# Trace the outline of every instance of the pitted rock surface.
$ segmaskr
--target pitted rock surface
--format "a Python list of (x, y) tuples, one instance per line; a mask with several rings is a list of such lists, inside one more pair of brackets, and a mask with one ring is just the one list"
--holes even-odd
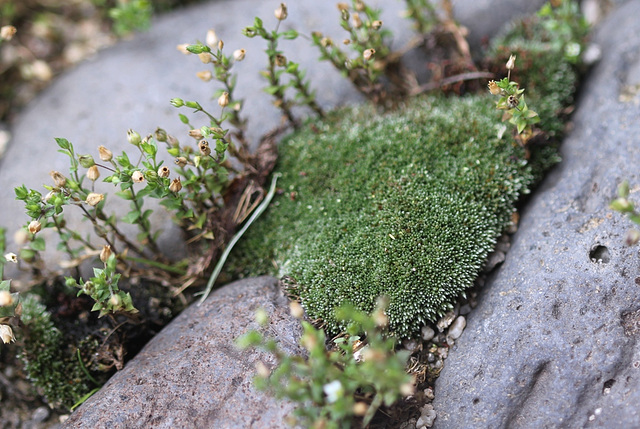
[(478, 308), (469, 314), (466, 330), (451, 351), (445, 367), (436, 383), (436, 428), (640, 428), (640, 293), (640, 263), (638, 247), (624, 247), (624, 234), (633, 224), (609, 208), (620, 182), (627, 178), (632, 186), (631, 200), (640, 201), (639, 149), (640, 83), (640, 1), (625, 3), (604, 21), (595, 38), (603, 53), (602, 60), (592, 71), (583, 89), (574, 118), (574, 129), (563, 144), (563, 161), (546, 179), (528, 205), (503, 266), (482, 292)]
[(280, 401), (254, 389), (252, 382), (256, 362), (261, 361), (270, 366), (274, 365), (273, 358), (265, 353), (251, 349), (241, 351), (234, 346), (234, 340), (251, 329), (260, 329), (255, 320), (255, 311), (262, 307), (270, 317), (270, 322), (263, 334), (276, 338), (281, 348), (291, 354), (301, 354), (305, 351), (297, 344), (302, 331), (300, 323), (289, 314), (288, 300), (279, 289), (277, 280), (268, 276), (235, 282), (215, 291), (202, 305), (194, 304), (177, 317), (172, 323), (151, 340), (137, 356), (111, 378), (105, 386), (76, 410), (64, 424), (64, 428), (118, 429), (151, 428), (157, 429), (194, 428), (285, 428), (284, 418), (292, 412), (294, 404), (287, 401)]

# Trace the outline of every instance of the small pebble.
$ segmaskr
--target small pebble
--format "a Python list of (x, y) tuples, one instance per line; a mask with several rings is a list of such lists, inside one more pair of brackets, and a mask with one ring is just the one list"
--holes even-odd
[(424, 341), (429, 341), (434, 338), (435, 334), (435, 332), (431, 327), (427, 326), (423, 326), (421, 331), (422, 333), (422, 337)]
[(459, 316), (459, 317), (455, 319), (448, 332), (448, 337), (452, 338), (453, 340), (457, 339), (461, 336), (463, 331), (466, 326), (466, 318), (463, 316)]
[(466, 315), (470, 313), (472, 309), (470, 304), (468, 303), (461, 306), (460, 311), (460, 315)]
[(437, 323), (437, 327), (441, 333), (443, 331), (450, 326), (454, 319), (455, 319), (456, 315), (454, 311), (448, 311)]
[(415, 351), (418, 347), (418, 345), (417, 341), (413, 340), (407, 340), (403, 341), (403, 347), (407, 350), (411, 352)]
[(34, 411), (32, 415), (32, 419), (33, 421), (41, 423), (46, 421), (50, 416), (50, 410), (48, 407), (44, 406), (40, 406), (35, 410)]
[(419, 429), (432, 427), (436, 417), (436, 413), (432, 404), (425, 404), (421, 409), (421, 415), (416, 424), (416, 428)]
[(434, 392), (432, 387), (427, 387), (424, 391), (425, 397), (429, 400), (433, 400), (435, 397)]

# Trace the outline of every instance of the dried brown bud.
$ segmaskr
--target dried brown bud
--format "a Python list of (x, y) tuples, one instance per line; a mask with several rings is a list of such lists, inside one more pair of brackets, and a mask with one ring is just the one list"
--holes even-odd
[(199, 54), (198, 55), (198, 56), (201, 62), (205, 64), (207, 64), (212, 62), (212, 57), (210, 53), (208, 52), (203, 52)]
[(360, 18), (358, 13), (354, 13), (352, 16), (352, 22), (353, 27), (357, 29), (361, 28), (363, 24), (361, 18)]
[(383, 21), (379, 20), (375, 20), (377, 21), (373, 21), (371, 25), (374, 30), (378, 30), (382, 27), (383, 23)]
[(210, 81), (213, 77), (212, 72), (210, 71), (201, 71), (196, 73), (196, 76), (203, 81), (206, 82)]
[(344, 39), (343, 42), (344, 45), (348, 45), (351, 44), (351, 40), (349, 39)]
[(104, 245), (101, 251), (99, 256), (100, 260), (104, 263), (106, 263), (109, 258), (112, 254), (111, 246), (109, 245)]
[(333, 42), (331, 38), (327, 37), (323, 37), (320, 42), (321, 46), (326, 48), (333, 45)]
[(513, 70), (515, 66), (516, 55), (510, 55), (508, 62), (506, 64), (506, 69), (509, 70)]
[(201, 140), (199, 143), (199, 149), (200, 153), (204, 156), (209, 156), (211, 152), (211, 150), (209, 146), (209, 143), (205, 140)]
[(10, 292), (7, 290), (1, 290), (0, 293), (0, 307), (4, 307), (12, 305), (14, 301), (12, 296)]
[(285, 56), (281, 54), (277, 54), (275, 58), (275, 62), (276, 66), (281, 67), (282, 67), (286, 66), (287, 62), (287, 58)]
[(0, 339), (6, 344), (13, 342), (15, 342), (16, 339), (10, 326), (5, 324), (0, 324)]
[(374, 57), (376, 51), (372, 48), (368, 49), (366, 49), (363, 53), (363, 57), (365, 61), (368, 61)]
[(87, 178), (92, 181), (96, 181), (99, 178), (100, 174), (97, 165), (94, 165), (90, 167), (87, 172)]
[(285, 3), (281, 3), (279, 7), (275, 10), (274, 14), (276, 18), (280, 21), (282, 21), (286, 19), (288, 15), (288, 12), (287, 7)]
[(488, 88), (491, 94), (493, 95), (497, 95), (501, 93), (501, 90), (495, 81), (491, 80), (488, 84)]
[(175, 160), (175, 164), (176, 164), (181, 168), (185, 167), (188, 163), (188, 160), (184, 157), (177, 157)]
[(218, 104), (222, 107), (224, 108), (225, 107), (229, 104), (229, 93), (225, 91), (222, 94), (218, 99)]
[(170, 185), (169, 188), (170, 191), (175, 193), (180, 191), (182, 188), (181, 179), (178, 177), (174, 179), (173, 180)]
[(89, 193), (85, 201), (88, 205), (94, 206), (98, 205), (100, 202), (104, 200), (104, 195), (99, 193), (97, 193), (91, 192), (93, 193)]
[(144, 181), (144, 174), (138, 170), (135, 170), (131, 176), (131, 177), (134, 182), (139, 183)]
[(245, 58), (246, 50), (244, 49), (238, 49), (233, 52), (233, 57), (236, 62), (240, 62), (241, 61)]
[(158, 170), (158, 176), (165, 178), (169, 177), (170, 173), (170, 169), (166, 166), (161, 166)]
[(218, 50), (222, 50), (224, 47), (224, 42), (221, 40), (219, 40), (217, 45), (218, 49)]
[(512, 95), (510, 95), (507, 99), (507, 104), (509, 108), (516, 108), (519, 104), (519, 100), (516, 96)]
[(191, 138), (192, 137), (197, 140), (202, 140), (204, 137), (200, 129), (191, 129), (193, 130), (189, 130), (188, 134)]
[(66, 184), (66, 178), (60, 173), (56, 171), (52, 171), (51, 170), (50, 175), (53, 179), (56, 187), (64, 188)]
[(362, 12), (365, 11), (366, 7), (363, 1), (361, 0), (356, 0), (355, 4), (355, 8), (358, 12)]
[(0, 28), (0, 38), (3, 39), (7, 40), (7, 41), (12, 39), (15, 34), (16, 34), (17, 30), (14, 26), (10, 25), (6, 25)]
[(341, 3), (337, 3), (337, 7), (339, 11), (348, 11), (349, 9), (349, 5), (347, 3), (339, 2)]
[(106, 148), (106, 147), (102, 145), (98, 147), (99, 155), (100, 159), (105, 162), (108, 162), (112, 160), (113, 155), (111, 151)]
[(39, 221), (35, 220), (32, 220), (28, 226), (28, 229), (31, 234), (35, 234), (39, 232), (41, 229), (41, 224)]

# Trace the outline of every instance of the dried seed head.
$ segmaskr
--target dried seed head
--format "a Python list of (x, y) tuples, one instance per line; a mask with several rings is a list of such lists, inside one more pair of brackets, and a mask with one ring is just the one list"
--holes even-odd
[(112, 152), (106, 148), (106, 147), (102, 145), (98, 147), (99, 155), (100, 159), (105, 162), (110, 162), (113, 156)]
[(331, 38), (327, 37), (323, 37), (320, 42), (321, 46), (326, 48), (333, 45), (333, 42)]
[(174, 178), (170, 185), (169, 188), (170, 191), (175, 193), (180, 191), (182, 188), (180, 177)]
[(341, 2), (337, 4), (337, 6), (338, 10), (342, 12), (343, 11), (348, 11), (349, 9), (349, 5), (346, 3)]
[(374, 57), (376, 51), (372, 48), (368, 49), (366, 49), (363, 53), (363, 57), (365, 61), (368, 61)]
[(276, 18), (280, 21), (282, 21), (286, 19), (288, 15), (288, 12), (287, 7), (285, 3), (281, 3), (279, 7), (275, 10), (274, 14)]
[(161, 166), (158, 170), (158, 176), (165, 178), (169, 177), (170, 173), (170, 169), (166, 166)]
[(379, 20), (375, 20), (377, 21), (373, 21), (371, 25), (374, 30), (378, 30), (382, 27), (383, 23), (383, 21)]
[(141, 171), (137, 170), (133, 172), (131, 176), (132, 180), (136, 183), (139, 183), (144, 181), (144, 175)]
[(510, 108), (516, 108), (519, 104), (519, 99), (514, 95), (510, 95), (507, 99), (507, 104), (509, 107)]
[(0, 307), (4, 307), (12, 305), (14, 301), (12, 296), (10, 292), (7, 290), (1, 290), (0, 293)]
[(299, 302), (295, 301), (291, 301), (289, 305), (290, 309), (290, 313), (293, 317), (297, 319), (301, 319), (304, 315), (304, 311), (302, 306), (301, 306)]
[(515, 66), (516, 55), (510, 55), (509, 59), (506, 64), (506, 69), (509, 70), (513, 70)]
[(209, 29), (207, 32), (206, 37), (206, 43), (209, 47), (214, 48), (216, 47), (218, 42), (218, 38), (215, 31), (213, 29)]
[(7, 344), (15, 341), (16, 339), (10, 326), (5, 324), (1, 324), (0, 327), (0, 338), (3, 342), (3, 343)]
[(489, 90), (492, 95), (497, 95), (501, 93), (501, 90), (495, 81), (491, 80), (490, 82), (489, 80), (488, 86)]
[(106, 263), (109, 258), (112, 254), (112, 250), (110, 245), (104, 245), (100, 253), (100, 260), (104, 263)]
[(353, 27), (357, 29), (361, 28), (363, 24), (361, 18), (360, 18), (358, 13), (354, 13), (352, 16), (352, 23)]
[(17, 31), (16, 27), (15, 27), (11, 25), (6, 25), (0, 28), (0, 38), (8, 41), (11, 40), (16, 33)]
[(211, 150), (209, 146), (209, 143), (205, 140), (201, 140), (199, 143), (199, 149), (200, 153), (204, 156), (209, 156), (211, 152)]
[(89, 193), (85, 201), (88, 205), (94, 206), (98, 205), (100, 202), (104, 200), (104, 195), (99, 193), (97, 193), (91, 192), (93, 193)]
[(351, 40), (349, 39), (344, 39), (343, 42), (344, 45), (348, 45), (351, 44)]
[(130, 143), (136, 146), (140, 144), (142, 140), (140, 134), (131, 129), (130, 128), (127, 132), (127, 138), (129, 142)]
[(222, 50), (224, 47), (224, 42), (221, 40), (219, 40), (217, 45), (218, 49), (218, 50)]
[(28, 229), (31, 234), (35, 234), (39, 232), (41, 229), (41, 224), (39, 221), (35, 220), (32, 220), (28, 226)]
[(275, 58), (275, 62), (276, 66), (281, 67), (282, 67), (286, 66), (287, 62), (287, 58), (283, 55), (279, 54), (277, 54)]
[(224, 108), (225, 107), (229, 104), (229, 93), (225, 91), (225, 92), (222, 93), (218, 99), (218, 103), (220, 106)]
[(212, 72), (210, 71), (199, 71), (201, 72), (197, 72), (196, 75), (197, 77), (205, 82), (206, 82), (210, 81), (213, 77)]
[(165, 130), (158, 127), (155, 131), (154, 133), (155, 137), (156, 140), (162, 142), (167, 142), (168, 136)]
[(355, 5), (355, 9), (360, 12), (361, 12), (365, 11), (366, 7), (363, 1), (361, 0), (356, 0)]
[(201, 52), (203, 53), (198, 54), (198, 56), (201, 62), (205, 64), (207, 64), (212, 62), (212, 56), (210, 53), (206, 52)]
[(197, 140), (202, 140), (204, 137), (200, 129), (190, 129), (188, 133), (189, 136), (192, 137)]
[(185, 167), (188, 164), (188, 160), (184, 157), (176, 157), (174, 162), (181, 168)]
[(95, 182), (99, 177), (100, 175), (97, 165), (92, 165), (88, 170), (86, 175), (88, 179)]
[(245, 57), (246, 51), (245, 49), (238, 49), (233, 52), (233, 55), (234, 61), (238, 62), (242, 61)]
[(60, 173), (56, 171), (51, 171), (49, 175), (53, 178), (55, 186), (60, 188), (64, 188), (66, 184), (66, 178)]

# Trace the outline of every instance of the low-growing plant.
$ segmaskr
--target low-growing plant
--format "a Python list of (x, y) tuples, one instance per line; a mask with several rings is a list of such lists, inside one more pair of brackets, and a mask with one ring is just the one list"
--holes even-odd
[[(410, 352), (406, 351), (395, 351), (395, 338), (387, 336), (386, 329), (388, 320), (384, 310), (389, 301), (383, 298), (378, 301), (378, 305), (371, 315), (361, 312), (350, 306), (343, 306), (337, 310), (336, 317), (349, 325), (343, 336), (333, 339), (327, 351), (325, 332), (302, 320), (303, 332), (300, 343), (308, 353), (307, 357), (289, 355), (278, 347), (276, 339), (266, 338), (258, 331), (251, 331), (238, 339), (237, 344), (242, 348), (257, 347), (274, 354), (278, 364), (272, 371), (260, 362), (254, 382), (256, 387), (270, 392), (278, 398), (287, 398), (300, 404), (294, 412), (295, 420), (290, 422), (304, 427), (351, 428), (354, 418), (361, 418), (363, 428), (368, 424), (382, 405), (390, 406), (402, 397), (412, 394), (414, 390), (414, 380), (405, 369)], [(303, 312), (301, 305), (294, 301), (291, 305), (293, 315), (301, 320)], [(266, 315), (261, 313), (256, 317), (262, 326), (269, 324)]]
[[(610, 208), (618, 212), (626, 215), (629, 219), (629, 220), (637, 225), (640, 225), (640, 211), (637, 210), (634, 203), (628, 199), (630, 190), (628, 181), (623, 181), (618, 187), (618, 198), (614, 200), (610, 203)], [(636, 244), (640, 239), (640, 231), (635, 228), (630, 228), (625, 235), (625, 244), (629, 246)]]

